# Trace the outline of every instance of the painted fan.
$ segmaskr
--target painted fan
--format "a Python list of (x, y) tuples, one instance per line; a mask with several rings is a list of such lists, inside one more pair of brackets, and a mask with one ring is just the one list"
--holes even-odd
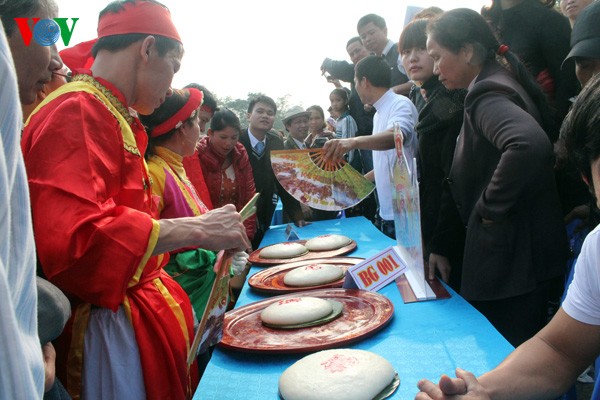
[(323, 149), (306, 149), (304, 150), (287, 150), (271, 151), (271, 162), (275, 175), (285, 190), (302, 203), (321, 210), (337, 211), (352, 207), (359, 203), (374, 190), (375, 185), (343, 160), (334, 163), (323, 161)]

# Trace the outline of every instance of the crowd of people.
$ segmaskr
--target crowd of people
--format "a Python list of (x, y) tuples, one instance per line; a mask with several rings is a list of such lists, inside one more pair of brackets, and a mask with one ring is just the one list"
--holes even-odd
[[(246, 280), (248, 253), (257, 248), (269, 228), (279, 199), (286, 217), (298, 227), (315, 220), (341, 217), (339, 213), (309, 208), (287, 193), (274, 175), (270, 158), (271, 150), (322, 148), (325, 160), (343, 159), (375, 183), (376, 193), (345, 213), (367, 217), (385, 234), (395, 239), (392, 171), (397, 159), (394, 134), (401, 133), (405, 158), (416, 160), (421, 206), (422, 242), (430, 279), (437, 275), (481, 312), (516, 349), (500, 366), (478, 378), (460, 368), (454, 377), (420, 381), (418, 399), (503, 399), (559, 397), (600, 352), (598, 230), (594, 228), (600, 190), (598, 106), (600, 95), (600, 3), (581, 0), (560, 0), (561, 15), (550, 0), (498, 0), (480, 10), (427, 8), (405, 26), (397, 43), (388, 37), (385, 19), (372, 13), (360, 18), (346, 48), (350, 61), (325, 59), (320, 68), (333, 85), (328, 119), (320, 106), (288, 108), (283, 119), (286, 134), (272, 130), (278, 107), (271, 97), (260, 95), (249, 102), (246, 128), (233, 111), (220, 107), (208, 88), (193, 82), (179, 90), (171, 87), (185, 49), (167, 8), (154, 0), (114, 0), (98, 16), (98, 38), (58, 52), (56, 47), (23, 42), (14, 18), (51, 18), (59, 16), (56, 0), (0, 1), (1, 138), (0, 175), (1, 196), (0, 227), (7, 237), (0, 245), (0, 346), (3, 355), (0, 378), (2, 398), (67, 398), (190, 399), (221, 335), (223, 316)], [(215, 304), (208, 304), (212, 286), (221, 283), (217, 263), (229, 259), (225, 296)], [(199, 319), (210, 313), (194, 363), (187, 362)], [(257, 192), (256, 216), (243, 219), (239, 212)], [(566, 298), (554, 316), (548, 310), (568, 287)], [(581, 248), (574, 248), (573, 234), (589, 233)], [(570, 287), (563, 283), (571, 271)]]

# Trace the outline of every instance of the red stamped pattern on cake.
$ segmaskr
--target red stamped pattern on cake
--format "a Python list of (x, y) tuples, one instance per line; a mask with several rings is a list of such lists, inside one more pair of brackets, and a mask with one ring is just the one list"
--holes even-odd
[(358, 364), (359, 360), (355, 357), (347, 356), (339, 354), (336, 354), (326, 361), (320, 364), (324, 367), (324, 369), (332, 373), (342, 372), (346, 369), (354, 366)]
[(302, 298), (292, 298), (290, 299), (280, 300), (278, 301), (278, 305), (283, 305), (293, 303), (297, 303), (302, 302)]
[(312, 264), (305, 267), (305, 270), (319, 270), (323, 269), (322, 265), (316, 264)]

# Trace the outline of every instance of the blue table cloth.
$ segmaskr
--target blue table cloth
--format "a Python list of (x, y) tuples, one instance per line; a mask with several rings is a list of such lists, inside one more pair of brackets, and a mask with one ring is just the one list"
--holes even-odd
[[(458, 295), (449, 289), (452, 295), (450, 299), (404, 304), (396, 286), (393, 282), (379, 291), (393, 302), (395, 309), (392, 321), (384, 328), (372, 336), (346, 347), (372, 351), (384, 357), (393, 365), (401, 380), (400, 386), (391, 399), (413, 399), (418, 390), (416, 384), (422, 377), (436, 381), (442, 373), (453, 375), (456, 366), (469, 370), (479, 375), (495, 367), (514, 349), (483, 316)], [(278, 378), (285, 369), (306, 354), (279, 355), (267, 355), (237, 352), (216, 348), (193, 399), (214, 400), (236, 399), (253, 400), (278, 399)], [(395, 243), (376, 229), (368, 220), (362, 217), (315, 222), (303, 228), (294, 227), (301, 240), (328, 233), (343, 234), (355, 240), (359, 246), (347, 256), (368, 257)], [(260, 246), (264, 246), (285, 241), (285, 225), (273, 226), (266, 234)], [(265, 299), (267, 296), (253, 292), (246, 283), (238, 300), (236, 307)], [(264, 268), (252, 266), (249, 276)]]

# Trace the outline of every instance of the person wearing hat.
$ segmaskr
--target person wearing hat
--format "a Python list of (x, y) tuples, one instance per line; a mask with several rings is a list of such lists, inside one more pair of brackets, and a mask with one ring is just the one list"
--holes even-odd
[(211, 211), (199, 217), (159, 219), (152, 192), (152, 184), (144, 158), (148, 137), (136, 114), (150, 114), (167, 99), (174, 73), (180, 68), (183, 45), (166, 7), (156, 1), (131, 0), (111, 2), (99, 15), (98, 36), (90, 54), (81, 54), (82, 67), (93, 57), (90, 69), (69, 65), (74, 71), (73, 81), (52, 92), (30, 117), (24, 130), (21, 143), (28, 175), (35, 237), (40, 262), (47, 279), (72, 298), (73, 308), (70, 329), (59, 338), (63, 347), (58, 353), (69, 356), (56, 364), (64, 369), (61, 379), (73, 397), (119, 399), (186, 399), (191, 397), (198, 382), (197, 366), (187, 366), (187, 353), (194, 337), (193, 311), (187, 294), (163, 269), (169, 258), (165, 253), (181, 248), (246, 249), (249, 245), (240, 217), (233, 206)]
[[(282, 121), (289, 135), (284, 142), (284, 148), (288, 150), (303, 149), (307, 148), (306, 142), (309, 132), (309, 121), (311, 113), (300, 106), (294, 106), (287, 110)], [(305, 219), (314, 221), (321, 220), (332, 219), (336, 217), (337, 212), (333, 211), (326, 211), (313, 208), (303, 204), (299, 203)]]
[(306, 147), (305, 140), (309, 132), (309, 124), (310, 112), (305, 111), (301, 106), (294, 106), (287, 110), (282, 121), (288, 133), (286, 140), (284, 142), (284, 149), (305, 149)]
[[(418, 382), (419, 393), (415, 396), (415, 400), (432, 400), (453, 399), (457, 400), (522, 399), (556, 399), (573, 383), (582, 371), (600, 355), (600, 227), (596, 227), (586, 238), (575, 268), (576, 273), (561, 308), (549, 323), (533, 337), (514, 350), (499, 366), (477, 378), (472, 373), (456, 368), (456, 379), (443, 374), (437, 384), (425, 379)], [(595, 198), (600, 206), (600, 119), (600, 74), (596, 74), (587, 84), (579, 95), (561, 128), (561, 135), (565, 138), (569, 155), (575, 159), (578, 167)], [(597, 387), (591, 398), (598, 399)]]
[(574, 57), (576, 66), (575, 73), (582, 87), (585, 86), (592, 76), (600, 72), (600, 2), (594, 2), (584, 8), (576, 20), (571, 33), (571, 50), (565, 59), (565, 62)]
[(252, 242), (252, 248), (258, 248), (266, 231), (269, 229), (278, 200), (280, 197), (284, 213), (293, 221), (296, 226), (303, 226), (305, 223), (300, 204), (295, 198), (285, 191), (275, 176), (271, 165), (270, 154), (271, 150), (284, 150), (283, 140), (272, 130), (277, 110), (277, 106), (273, 99), (262, 94), (250, 100), (248, 108), (247, 119), (249, 124), (248, 128), (242, 130), (239, 140), (244, 146), (249, 156), (257, 193), (261, 193), (256, 205), (257, 230)]
[[(194, 88), (175, 90), (151, 115), (139, 116), (149, 135), (149, 145), (146, 153), (153, 194), (158, 200), (158, 212), (160, 218), (176, 218), (201, 216), (209, 211), (194, 188), (184, 169), (183, 158), (193, 156), (200, 140), (201, 128), (200, 112), (204, 93)], [(200, 248), (190, 249), (171, 250), (169, 262), (163, 267), (182, 287), (188, 295), (198, 320), (204, 315), (216, 275), (214, 268), (216, 257), (216, 252)], [(218, 322), (207, 327), (203, 337), (204, 341), (200, 343), (199, 366), (202, 374), (210, 358), (211, 353), (210, 349), (218, 343), (222, 335), (223, 317), (229, 300), (225, 298), (215, 310), (211, 310), (211, 314)], [(248, 255), (243, 251), (233, 256), (232, 276), (240, 274), (246, 265)]]

